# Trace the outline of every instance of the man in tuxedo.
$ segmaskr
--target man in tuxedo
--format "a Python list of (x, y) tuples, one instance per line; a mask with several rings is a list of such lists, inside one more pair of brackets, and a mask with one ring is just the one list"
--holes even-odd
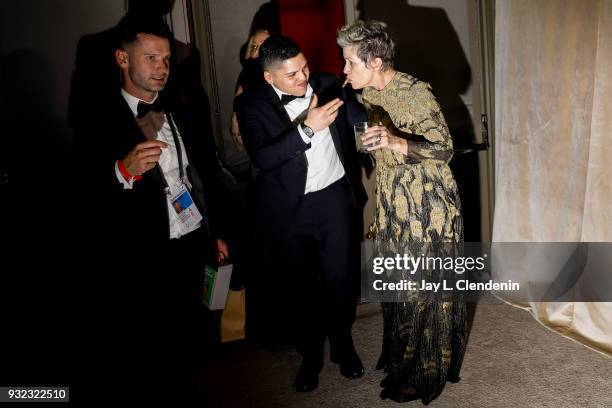
[[(205, 265), (220, 261), (228, 255), (227, 246), (220, 238), (223, 234), (223, 191), (219, 176), (221, 171), (213, 151), (197, 144), (206, 128), (188, 106), (167, 102), (160, 94), (170, 77), (170, 60), (169, 29), (165, 24), (149, 20), (125, 19), (120, 26), (120, 33), (115, 55), (123, 80), (103, 107), (94, 104), (95, 112), (87, 114), (88, 120), (76, 120), (75, 136), (77, 157), (75, 169), (76, 186), (82, 186), (81, 206), (85, 211), (78, 214), (77, 221), (85, 245), (78, 244), (95, 262), (102, 273), (86, 284), (90, 315), (83, 343), (92, 345), (85, 370), (91, 374), (82, 378), (83, 392), (96, 392), (96, 398), (148, 400), (166, 397), (191, 399), (195, 397), (201, 351), (206, 348), (203, 329), (205, 311), (201, 303), (202, 274)], [(98, 88), (89, 89), (89, 97), (95, 100)], [(81, 388), (76, 387), (76, 400)]]
[[(78, 42), (69, 98), (68, 119), (73, 128), (79, 125), (77, 121), (89, 122), (93, 119), (88, 114), (95, 114), (94, 105), (105, 106), (116, 88), (121, 85), (121, 71), (115, 60), (115, 48), (121, 34), (121, 27), (127, 19), (149, 20), (158, 24), (164, 22), (164, 16), (172, 11), (175, 2), (171, 0), (127, 0), (128, 12), (118, 24), (104, 31), (85, 35)], [(171, 36), (170, 43), (172, 53), (170, 63), (173, 74), (169, 77), (162, 93), (167, 100), (176, 100), (193, 105), (193, 109), (199, 111), (207, 126), (211, 126), (209, 118), (210, 110), (208, 98), (201, 82), (200, 67), (200, 53), (194, 45), (181, 42)], [(95, 86), (100, 91), (94, 101), (89, 96), (90, 89)], [(210, 147), (215, 148), (212, 134), (200, 136), (206, 138)]]
[[(303, 359), (296, 381), (297, 391), (312, 391), (318, 386), (319, 373), (322, 368), (325, 338), (329, 336), (332, 361), (339, 363), (342, 376), (352, 379), (363, 376), (363, 366), (353, 346), (351, 329), (354, 319), (359, 271), (360, 218), (366, 196), (359, 178), (359, 169), (351, 122), (365, 120), (363, 111), (355, 106), (356, 100), (348, 98), (333, 75), (311, 76), (304, 56), (295, 41), (283, 36), (272, 36), (261, 45), (259, 58), (264, 72), (265, 85), (240, 95), (237, 113), (246, 148), (258, 171), (255, 183), (255, 205), (257, 232), (277, 261), (279, 273), (275, 276), (287, 286), (277, 289), (290, 293), (284, 301), (290, 302), (298, 316), (294, 316), (296, 345)], [(346, 112), (358, 113), (349, 119)], [(283, 304), (276, 307), (288, 308)]]

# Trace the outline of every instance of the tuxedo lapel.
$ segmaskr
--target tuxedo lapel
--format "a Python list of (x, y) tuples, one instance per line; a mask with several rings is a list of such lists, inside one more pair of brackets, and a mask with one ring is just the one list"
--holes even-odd
[[(145, 136), (136, 122), (136, 119), (127, 102), (119, 92), (118, 97), (120, 99), (118, 105), (119, 110), (118, 115), (120, 119), (119, 126), (125, 126), (127, 131), (119, 133), (123, 139), (123, 140), (118, 141), (121, 146), (120, 151), (124, 151), (126, 155), (134, 146), (147, 140)], [(163, 190), (165, 186), (161, 176), (162, 172), (158, 165), (157, 167), (149, 171), (144, 174), (145, 179), (148, 179), (162, 190)], [(138, 185), (142, 185), (142, 183), (138, 183)]]
[(337, 128), (335, 122), (329, 126), (329, 128), (335, 148), (340, 160), (343, 165), (343, 167), (345, 163), (344, 158), (341, 139)]
[(186, 126), (189, 126), (189, 118), (187, 113), (183, 110), (169, 109), (165, 109), (166, 115), (171, 117), (176, 128), (185, 144), (185, 139), (189, 136), (186, 130)]
[(284, 125), (288, 127), (291, 126), (291, 121), (289, 116), (287, 112), (282, 104), (280, 99), (274, 90), (271, 85), (266, 85), (266, 92), (267, 96), (271, 103), (275, 111), (278, 115)]
[(140, 129), (128, 104), (121, 94), (119, 94), (120, 101), (118, 105), (119, 107), (118, 117), (120, 118), (120, 123), (127, 127), (128, 131), (121, 136), (126, 138), (120, 142), (124, 145), (129, 147), (129, 151), (135, 145), (146, 141), (146, 138)]
[[(329, 127), (329, 128), (335, 148), (338, 155), (342, 164), (344, 165), (344, 157), (343, 152), (342, 143), (337, 127), (334, 121)], [(320, 78), (315, 76), (311, 76), (309, 83), (313, 89), (313, 93), (318, 94), (322, 92), (321, 86), (321, 82)]]
[[(278, 116), (281, 121), (282, 127), (289, 127), (294, 126), (285, 108), (280, 99), (274, 90), (271, 85), (266, 85), (266, 93), (267, 97), (271, 103), (274, 110)], [(308, 167), (308, 163), (306, 155), (303, 151), (299, 156), (303, 166), (306, 170)], [(304, 173), (304, 184), (307, 171), (307, 169)]]
[(316, 76), (311, 76), (309, 80), (309, 83), (312, 88), (314, 93), (318, 94), (321, 90), (321, 79)]

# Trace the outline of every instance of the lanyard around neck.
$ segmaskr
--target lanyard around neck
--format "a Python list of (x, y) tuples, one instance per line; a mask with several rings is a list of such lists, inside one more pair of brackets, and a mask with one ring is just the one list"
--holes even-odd
[[(180, 141), (172, 116), (168, 113), (164, 113), (167, 121), (171, 130), (177, 153), (177, 157), (179, 166), (179, 173), (180, 181), (190, 190), (190, 186), (185, 174), (183, 166), (182, 149)], [(158, 162), (159, 173), (163, 184), (164, 190), (168, 195), (171, 193), (170, 188)]]

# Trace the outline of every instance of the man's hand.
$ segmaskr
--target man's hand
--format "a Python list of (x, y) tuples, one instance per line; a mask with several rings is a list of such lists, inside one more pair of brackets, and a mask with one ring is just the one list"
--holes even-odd
[(318, 97), (313, 93), (306, 118), (304, 121), (305, 125), (309, 127), (316, 132), (326, 128), (335, 120), (338, 114), (338, 109), (343, 105), (343, 101), (337, 98), (320, 107), (317, 107)]
[(213, 248), (217, 263), (219, 265), (223, 264), (225, 260), (229, 257), (229, 253), (227, 244), (221, 239), (216, 239), (213, 243)]
[(162, 128), (164, 121), (164, 112), (160, 112), (150, 111), (144, 116), (140, 118), (136, 118), (136, 121), (139, 127), (145, 136), (147, 140), (155, 140), (157, 136), (157, 132)]
[(159, 160), (163, 148), (167, 148), (168, 144), (164, 142), (155, 140), (151, 140), (139, 144), (134, 147), (122, 161), (129, 173), (134, 176), (139, 176), (155, 167)]

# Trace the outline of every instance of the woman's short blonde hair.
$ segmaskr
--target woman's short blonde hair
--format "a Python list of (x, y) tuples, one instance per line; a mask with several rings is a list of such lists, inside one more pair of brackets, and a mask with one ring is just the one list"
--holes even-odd
[(383, 22), (374, 20), (365, 21), (360, 20), (352, 24), (343, 27), (338, 31), (337, 44), (341, 47), (354, 47), (357, 55), (369, 67), (371, 62), (376, 58), (382, 59), (382, 69), (385, 70), (393, 68), (395, 49), (395, 42), (390, 32), (386, 29), (387, 25)]

